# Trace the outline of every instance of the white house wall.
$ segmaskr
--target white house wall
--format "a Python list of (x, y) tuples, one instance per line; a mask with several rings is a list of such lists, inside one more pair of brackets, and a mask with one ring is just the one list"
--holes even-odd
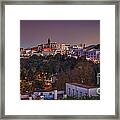
[(93, 88), (89, 89), (89, 96), (93, 95), (94, 96), (98, 95), (97, 94), (97, 88)]
[[(66, 94), (69, 96), (73, 96), (79, 97), (85, 95), (87, 93), (88, 95), (88, 89), (81, 87), (80, 87), (66, 83)], [(73, 88), (74, 90), (74, 96), (73, 94)], [(70, 87), (70, 92), (69, 90)], [(78, 90), (78, 94), (77, 92)]]
[[(86, 95), (86, 94), (90, 96), (93, 95), (91, 96), (96, 96), (97, 94), (97, 88), (89, 88), (91, 89), (81, 87), (79, 86), (74, 85), (67, 83), (66, 84), (66, 94), (69, 96), (73, 96), (78, 97)], [(73, 92), (74, 89), (74, 94)]]

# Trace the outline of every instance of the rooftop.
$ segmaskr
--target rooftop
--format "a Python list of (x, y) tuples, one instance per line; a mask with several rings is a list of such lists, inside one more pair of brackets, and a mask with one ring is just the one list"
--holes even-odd
[(44, 53), (45, 52), (49, 52), (53, 50), (50, 48), (43, 48)]
[(67, 83), (73, 85), (80, 87), (87, 88), (88, 89), (92, 88), (96, 88), (98, 86), (92, 85), (88, 85), (76, 83)]

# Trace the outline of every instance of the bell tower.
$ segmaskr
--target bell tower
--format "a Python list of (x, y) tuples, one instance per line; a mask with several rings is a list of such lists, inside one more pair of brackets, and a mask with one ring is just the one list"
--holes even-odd
[(48, 38), (48, 45), (50, 48), (50, 38)]

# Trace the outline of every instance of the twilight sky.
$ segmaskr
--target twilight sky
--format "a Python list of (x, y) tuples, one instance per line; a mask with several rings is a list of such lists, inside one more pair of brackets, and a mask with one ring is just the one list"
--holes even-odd
[(73, 44), (77, 44), (84, 43), (87, 45), (92, 44), (96, 44), (100, 43), (100, 21), (98, 20), (62, 20), (21, 20), (20, 23), (20, 47), (28, 48), (29, 47), (35, 46), (39, 44), (42, 44), (47, 43), (47, 39), (50, 37), (51, 38), (51, 42), (64, 43)]

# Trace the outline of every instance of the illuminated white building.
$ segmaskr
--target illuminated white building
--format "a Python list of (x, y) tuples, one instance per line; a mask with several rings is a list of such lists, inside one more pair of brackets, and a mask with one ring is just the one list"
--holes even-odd
[(96, 86), (92, 86), (84, 85), (76, 83), (66, 83), (66, 92), (67, 96), (77, 97), (84, 96), (97, 96), (98, 95), (97, 90), (98, 88)]

